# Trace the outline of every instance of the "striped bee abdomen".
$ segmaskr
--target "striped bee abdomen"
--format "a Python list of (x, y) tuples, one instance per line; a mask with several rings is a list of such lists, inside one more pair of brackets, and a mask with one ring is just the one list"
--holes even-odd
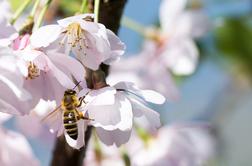
[(75, 110), (73, 109), (71, 110), (65, 110), (63, 116), (63, 121), (64, 127), (66, 131), (66, 132), (72, 139), (76, 140), (78, 136), (77, 118), (75, 114)]

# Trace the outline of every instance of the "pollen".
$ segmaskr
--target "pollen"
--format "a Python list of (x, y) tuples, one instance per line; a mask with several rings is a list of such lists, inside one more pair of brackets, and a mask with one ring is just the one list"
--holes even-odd
[(27, 79), (36, 79), (34, 78), (39, 77), (40, 73), (40, 71), (36, 65), (32, 62), (29, 62), (28, 70), (28, 74)]
[(72, 23), (66, 28), (66, 32), (65, 37), (64, 37), (62, 42), (60, 43), (64, 43), (64, 42), (67, 37), (67, 44), (71, 46), (73, 48), (78, 48), (79, 52), (80, 51), (84, 48), (82, 47), (88, 48), (88, 47), (85, 36), (85, 30), (79, 25), (81, 24), (74, 22), (76, 23)]
[(72, 45), (72, 47), (76, 47), (76, 45), (82, 38), (82, 32), (83, 34), (81, 27), (79, 23), (74, 23), (70, 24), (67, 28), (67, 33), (69, 41), (68, 44)]

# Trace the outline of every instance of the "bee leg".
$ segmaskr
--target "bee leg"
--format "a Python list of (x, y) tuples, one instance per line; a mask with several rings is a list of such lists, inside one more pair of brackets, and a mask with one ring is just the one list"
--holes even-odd
[(80, 97), (79, 98), (80, 104), (76, 107), (80, 107), (83, 101), (85, 105), (86, 104), (87, 104), (84, 99), (85, 99), (85, 98), (89, 93), (88, 91), (84, 96)]
[(92, 120), (93, 121), (95, 119), (92, 119), (83, 115), (83, 113), (79, 111), (77, 111), (78, 115), (77, 117), (79, 121), (80, 119), (87, 120)]
[(76, 106), (79, 107), (83, 104), (81, 103), (84, 102), (86, 104), (84, 100), (84, 97), (80, 97), (79, 100), (79, 104)]

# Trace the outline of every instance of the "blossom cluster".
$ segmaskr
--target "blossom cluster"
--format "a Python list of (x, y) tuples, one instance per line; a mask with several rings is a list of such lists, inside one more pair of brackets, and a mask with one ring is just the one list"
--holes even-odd
[[(179, 93), (176, 86), (175, 81), (173, 81), (172, 75), (183, 76), (192, 74), (196, 69), (199, 56), (199, 51), (195, 43), (194, 39), (201, 37), (208, 31), (210, 24), (206, 15), (201, 9), (187, 9), (188, 0), (179, 0), (175, 1), (167, 0), (162, 0), (160, 6), (159, 15), (160, 27), (143, 27), (143, 31), (145, 39), (140, 53), (129, 57), (123, 58), (117, 63), (111, 67), (111, 72), (108, 78), (108, 82), (115, 83), (119, 81), (128, 80), (135, 82), (140, 88), (151, 88), (161, 93), (170, 100), (177, 100), (179, 97)], [(156, 81), (150, 81), (148, 80), (158, 80)]]
[[(178, 99), (178, 92), (170, 72), (177, 75), (187, 75), (193, 73), (196, 67), (199, 53), (193, 39), (199, 37), (206, 31), (206, 27), (199, 27), (191, 21), (197, 16), (199, 21), (203, 19), (200, 14), (186, 9), (186, 0), (171, 1), (163, 0), (160, 9), (160, 18), (161, 28), (145, 29), (145, 39), (143, 51), (139, 55), (133, 58), (121, 58), (127, 48), (116, 34), (94, 19), (97, 16), (93, 13), (80, 14), (58, 20), (54, 24), (44, 25), (37, 28), (34, 17), (28, 17), (26, 25), (21, 27), (16, 27), (8, 21), (10, 14), (9, 7), (6, 1), (2, 0), (0, 7), (4, 9), (0, 19), (0, 87), (1, 91), (0, 98), (0, 137), (3, 137), (3, 145), (0, 149), (0, 165), (14, 165), (18, 163), (11, 163), (10, 152), (15, 151), (16, 156), (20, 156), (20, 160), (24, 160), (31, 165), (39, 165), (32, 153), (29, 145), (22, 135), (5, 129), (2, 124), (10, 118), (15, 117), (17, 127), (27, 136), (45, 138), (51, 141), (57, 136), (64, 135), (67, 143), (73, 148), (79, 149), (86, 145), (85, 140), (85, 134), (88, 126), (92, 126), (94, 133), (89, 152), (94, 163), (97, 154), (92, 150), (93, 146), (102, 146), (123, 147), (122, 151), (117, 148), (112, 152), (117, 159), (118, 165), (127, 162), (127, 157), (131, 158), (133, 165), (141, 165), (140, 161), (153, 155), (153, 160), (147, 161), (153, 165), (181, 161), (176, 158), (180, 152), (184, 151), (187, 160), (193, 164), (199, 163), (210, 155), (201, 154), (200, 147), (193, 159), (189, 157), (192, 153), (187, 146), (192, 146), (185, 136), (192, 137), (191, 130), (195, 133), (201, 133), (198, 128), (190, 130), (186, 127), (163, 127), (159, 129), (161, 125), (159, 113), (152, 108), (165, 103), (166, 97), (170, 99)], [(168, 136), (176, 146), (182, 147), (174, 155), (168, 154), (172, 151), (171, 142), (167, 141)], [(110, 65), (110, 74), (106, 79), (101, 67), (103, 65)], [(164, 146), (163, 154), (155, 153), (159, 146)], [(108, 158), (100, 156), (98, 166), (105, 160), (110, 163)], [(76, 121), (76, 128), (66, 128), (74, 124), (73, 115)], [(197, 34), (193, 33), (194, 26), (200, 29)], [(25, 147), (26, 150), (17, 148), (16, 143)], [(208, 142), (203, 144), (211, 144), (210, 136), (206, 135)], [(182, 141), (175, 142), (177, 137), (181, 137)], [(157, 163), (159, 156), (165, 159)], [(125, 154), (123, 162), (120, 154)], [(89, 161), (89, 155), (84, 163)], [(76, 139), (71, 135), (76, 135)], [(15, 143), (11, 143), (12, 138)]]
[(138, 166), (153, 165), (164, 166), (168, 165), (175, 166), (187, 165), (194, 166), (200, 166), (206, 164), (206, 161), (212, 158), (215, 153), (215, 149), (217, 145), (213, 135), (212, 130), (209, 124), (203, 123), (184, 123), (182, 124), (172, 124), (168, 126), (164, 126), (159, 129), (157, 133), (151, 134), (143, 130), (139, 129), (134, 130), (131, 138), (128, 143), (119, 149), (114, 146), (109, 147), (105, 145), (97, 139), (94, 138), (88, 148), (87, 157), (84, 161), (84, 165), (89, 164), (93, 166), (107, 166), (117, 163), (115, 164), (119, 166), (130, 165)]
[(55, 101), (57, 106), (61, 105), (62, 99), (66, 90), (75, 88), (75, 82), (79, 82), (82, 89), (78, 91), (78, 97), (84, 97), (82, 106), (78, 109), (84, 116), (88, 115), (89, 118), (94, 120), (78, 120), (78, 137), (76, 140), (71, 138), (65, 130), (62, 117), (64, 113), (64, 108), (57, 110), (57, 115), (47, 118), (45, 123), (49, 126), (51, 132), (58, 132), (58, 136), (65, 134), (66, 139), (70, 146), (79, 149), (85, 145), (84, 138), (85, 130), (88, 125), (96, 127), (97, 134), (102, 141), (109, 145), (115, 144), (118, 146), (128, 141), (131, 133), (134, 118), (143, 116), (156, 128), (160, 126), (159, 114), (148, 107), (148, 103), (160, 104), (164, 103), (165, 98), (157, 92), (149, 90), (139, 90), (133, 83), (127, 82), (121, 82), (113, 86), (108, 85), (102, 88), (93, 90), (88, 88), (85, 81), (86, 73), (86, 69), (96, 71), (102, 63), (109, 65), (118, 60), (125, 50), (125, 45), (116, 35), (102, 24), (93, 21), (94, 14), (83, 14), (56, 21), (58, 24), (45, 25), (36, 30), (25, 33), (18, 33), (14, 27), (8, 23), (7, 19), (3, 17), (1, 21), (1, 27), (5, 30), (5, 34), (0, 36), (2, 45), (0, 47), (1, 87), (4, 91), (1, 95), (1, 111), (13, 115), (30, 116), (34, 118), (40, 119), (54, 110), (41, 114), (36, 110), (31, 112), (40, 101)]

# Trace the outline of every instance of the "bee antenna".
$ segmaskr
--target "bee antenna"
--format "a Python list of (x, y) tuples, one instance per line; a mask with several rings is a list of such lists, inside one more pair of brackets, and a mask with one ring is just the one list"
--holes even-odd
[(75, 86), (73, 89), (74, 90), (82, 81), (79, 81)]

